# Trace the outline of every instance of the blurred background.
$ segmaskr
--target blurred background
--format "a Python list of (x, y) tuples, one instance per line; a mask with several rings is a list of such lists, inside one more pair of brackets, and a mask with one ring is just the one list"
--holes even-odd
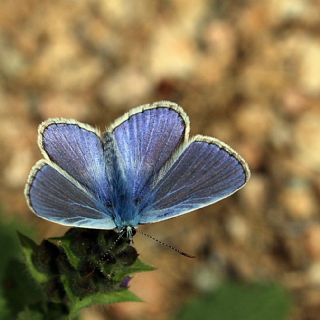
[(139, 235), (133, 240), (142, 260), (157, 267), (157, 271), (141, 274), (132, 279), (131, 290), (144, 299), (145, 303), (126, 303), (83, 311), (84, 320), (124, 319), (319, 319), (320, 307), (320, 214), (319, 209), (320, 175), (320, 0), (138, 0), (134, 1), (116, 0), (55, 1), (12, 0), (0, 2), (0, 158), (1, 256), (8, 251), (6, 234), (18, 226), (32, 230), (36, 239), (64, 234), (66, 228), (37, 219), (26, 206), (23, 190), (30, 168), (41, 156), (37, 144), (37, 128), (40, 122), (51, 117), (73, 118), (103, 129), (116, 118), (134, 106), (159, 100), (171, 100), (181, 105), (191, 118), (191, 135), (199, 133), (216, 137), (233, 146), (247, 161), (252, 171), (251, 179), (245, 188), (228, 199), (194, 213), (153, 225), (143, 226), (143, 230), (198, 257), (192, 260), (181, 256)]

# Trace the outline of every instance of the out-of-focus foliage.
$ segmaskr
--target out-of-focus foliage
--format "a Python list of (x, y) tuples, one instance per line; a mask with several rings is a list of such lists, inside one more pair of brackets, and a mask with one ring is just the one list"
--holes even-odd
[[(22, 307), (25, 301), (32, 303), (34, 297), (39, 293), (28, 273), (26, 267), (22, 262), (22, 257), (19, 242), (17, 235), (17, 231), (25, 232), (30, 235), (32, 233), (30, 229), (18, 222), (13, 220), (9, 223), (5, 223), (0, 220), (0, 253), (1, 257), (0, 262), (0, 319), (7, 320), (11, 320), (15, 317), (13, 310), (16, 310)], [(3, 211), (0, 215), (4, 215)]]
[(183, 309), (177, 318), (180, 320), (192, 320), (196, 319), (207, 320), (271, 320), (285, 320), (289, 319), (289, 313), (291, 302), (287, 292), (279, 286), (274, 284), (244, 284), (233, 282), (224, 284), (214, 292), (198, 298), (188, 303)]
[[(7, 224), (1, 223), (0, 219), (0, 252), (1, 256), (0, 263), (0, 281), (2, 282), (4, 278), (4, 274), (7, 268), (8, 263), (12, 258), (17, 257), (21, 255), (21, 251), (19, 249), (19, 242), (16, 233), (17, 230), (21, 230), (21, 226), (17, 223), (12, 222)], [(2, 290), (3, 286), (0, 286), (0, 290)], [(1, 215), (0, 218), (1, 220)]]
[(40, 288), (31, 277), (28, 271), (26, 266), (23, 262), (16, 259), (13, 259), (8, 263), (7, 268), (5, 275), (4, 282), (5, 280), (3, 296), (5, 299), (7, 307), (10, 311), (11, 319), (17, 318), (21, 311), (25, 309), (28, 306), (33, 305), (37, 303), (43, 299), (42, 294)]
[(1, 294), (0, 299), (0, 318), (5, 320), (10, 319), (10, 312), (7, 306), (6, 301)]

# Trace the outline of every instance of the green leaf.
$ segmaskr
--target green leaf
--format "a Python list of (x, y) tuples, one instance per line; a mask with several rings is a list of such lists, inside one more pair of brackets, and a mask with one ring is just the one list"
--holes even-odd
[(26, 270), (25, 264), (17, 260), (13, 260), (8, 264), (4, 280), (4, 289), (3, 295), (6, 300), (7, 305), (12, 314), (16, 315), (26, 307), (27, 305), (36, 303), (42, 300), (43, 296), (39, 286), (37, 284), (30, 276)]
[[(4, 224), (1, 220), (1, 211), (0, 214), (0, 253), (1, 257), (0, 262), (0, 283), (4, 273), (6, 269), (7, 264), (11, 258), (16, 258), (22, 256), (18, 239), (16, 235), (16, 229), (23, 230), (25, 232), (30, 233), (30, 230), (27, 230), (27, 228), (14, 221)], [(1, 292), (1, 285), (0, 290)]]
[(288, 319), (289, 311), (291, 306), (291, 302), (290, 298), (283, 288), (276, 284), (252, 284), (226, 283), (216, 291), (195, 300), (186, 305), (177, 318), (180, 320), (191, 320), (195, 319), (210, 320), (235, 320), (283, 320)]
[[(11, 281), (7, 281), (8, 272), (10, 260), (23, 257), (22, 255), (16, 231), (21, 230), (26, 233), (31, 234), (31, 230), (26, 226), (22, 224), (18, 221), (13, 220), (9, 222), (3, 223), (7, 219), (2, 220), (1, 217), (2, 216), (1, 207), (0, 208), (0, 253), (1, 257), (0, 262), (0, 320), (11, 320), (15, 318), (11, 313), (9, 305), (7, 305), (11, 303), (5, 299), (7, 295), (11, 288)], [(24, 267), (22, 276), (26, 274), (25, 267)], [(19, 273), (16, 277), (20, 277)]]
[(117, 268), (117, 269), (115, 272), (113, 279), (116, 281), (120, 281), (126, 276), (134, 274), (134, 273), (152, 271), (156, 269), (156, 268), (150, 265), (144, 263), (139, 259), (137, 259), (131, 266), (121, 267)]
[(17, 320), (44, 320), (44, 316), (40, 313), (26, 308), (27, 309), (23, 311), (18, 314)]
[(75, 253), (72, 249), (73, 238), (69, 236), (64, 236), (62, 237), (50, 238), (47, 240), (59, 247), (62, 247), (66, 255), (69, 262), (74, 269), (76, 269), (78, 268), (80, 263), (80, 259)]
[(113, 231), (90, 230), (75, 228), (71, 228), (65, 235), (61, 237), (44, 240), (38, 245), (26, 236), (19, 234), (19, 236), (27, 267), (36, 283), (42, 289), (42, 300), (33, 302), (28, 300), (22, 293), (21, 296), (24, 303), (20, 302), (19, 306), (14, 308), (15, 316), (20, 312), (21, 320), (31, 316), (33, 312), (39, 313), (47, 320), (59, 320), (66, 319), (67, 315), (71, 314), (70, 319), (74, 318), (82, 308), (97, 304), (107, 304), (125, 301), (142, 301), (127, 289), (128, 283), (133, 273), (154, 270), (154, 268), (137, 260), (138, 254), (135, 248), (131, 246), (128, 239), (118, 239), (119, 235)]
[(62, 284), (66, 293), (66, 295), (68, 299), (69, 303), (73, 304), (76, 299), (76, 297), (73, 293), (70, 284), (70, 280), (67, 276), (63, 275), (60, 276), (61, 282)]
[(13, 318), (11, 314), (10, 316), (10, 312), (6, 303), (5, 299), (1, 296), (0, 297), (0, 319), (3, 320), (11, 320)]
[(128, 290), (121, 290), (117, 291), (101, 293), (97, 293), (89, 295), (82, 299), (76, 298), (78, 299), (74, 300), (72, 305), (69, 320), (74, 319), (77, 315), (80, 310), (87, 307), (98, 304), (108, 304), (122, 302), (139, 302), (143, 301), (130, 291)]
[(44, 283), (48, 281), (49, 279), (48, 275), (36, 269), (32, 259), (34, 253), (37, 248), (37, 246), (35, 242), (26, 236), (18, 232), (18, 236), (21, 244), (23, 254), (24, 254), (26, 264), (29, 271), (33, 278), (39, 283)]
[(18, 256), (19, 249), (19, 245), (13, 233), (6, 231), (8, 230), (4, 226), (0, 225), (0, 250), (1, 255), (0, 272), (0, 281), (1, 281), (8, 262), (12, 257)]

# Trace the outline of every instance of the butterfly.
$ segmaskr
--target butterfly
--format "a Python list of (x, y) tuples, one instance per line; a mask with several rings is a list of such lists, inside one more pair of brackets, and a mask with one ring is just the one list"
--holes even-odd
[(28, 205), (37, 216), (62, 225), (98, 229), (114, 229), (119, 232), (126, 232), (129, 237), (138, 225), (158, 222), (184, 214), (214, 203), (229, 196), (244, 186), (250, 177), (250, 172), (247, 164), (231, 147), (215, 138), (199, 135), (189, 138), (189, 130), (190, 126), (188, 117), (181, 107), (170, 101), (162, 101), (144, 105), (133, 109), (118, 119), (102, 134), (91, 126), (72, 120), (58, 118), (45, 121), (39, 126), (38, 143), (44, 158), (36, 163), (31, 170), (25, 189), (25, 194)]

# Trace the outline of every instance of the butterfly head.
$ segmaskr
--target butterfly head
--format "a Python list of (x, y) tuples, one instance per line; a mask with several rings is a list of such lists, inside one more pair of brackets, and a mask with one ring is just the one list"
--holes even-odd
[(125, 236), (127, 239), (132, 240), (133, 237), (136, 233), (136, 229), (134, 227), (130, 226), (126, 226), (122, 228), (116, 228), (115, 230), (121, 235)]

